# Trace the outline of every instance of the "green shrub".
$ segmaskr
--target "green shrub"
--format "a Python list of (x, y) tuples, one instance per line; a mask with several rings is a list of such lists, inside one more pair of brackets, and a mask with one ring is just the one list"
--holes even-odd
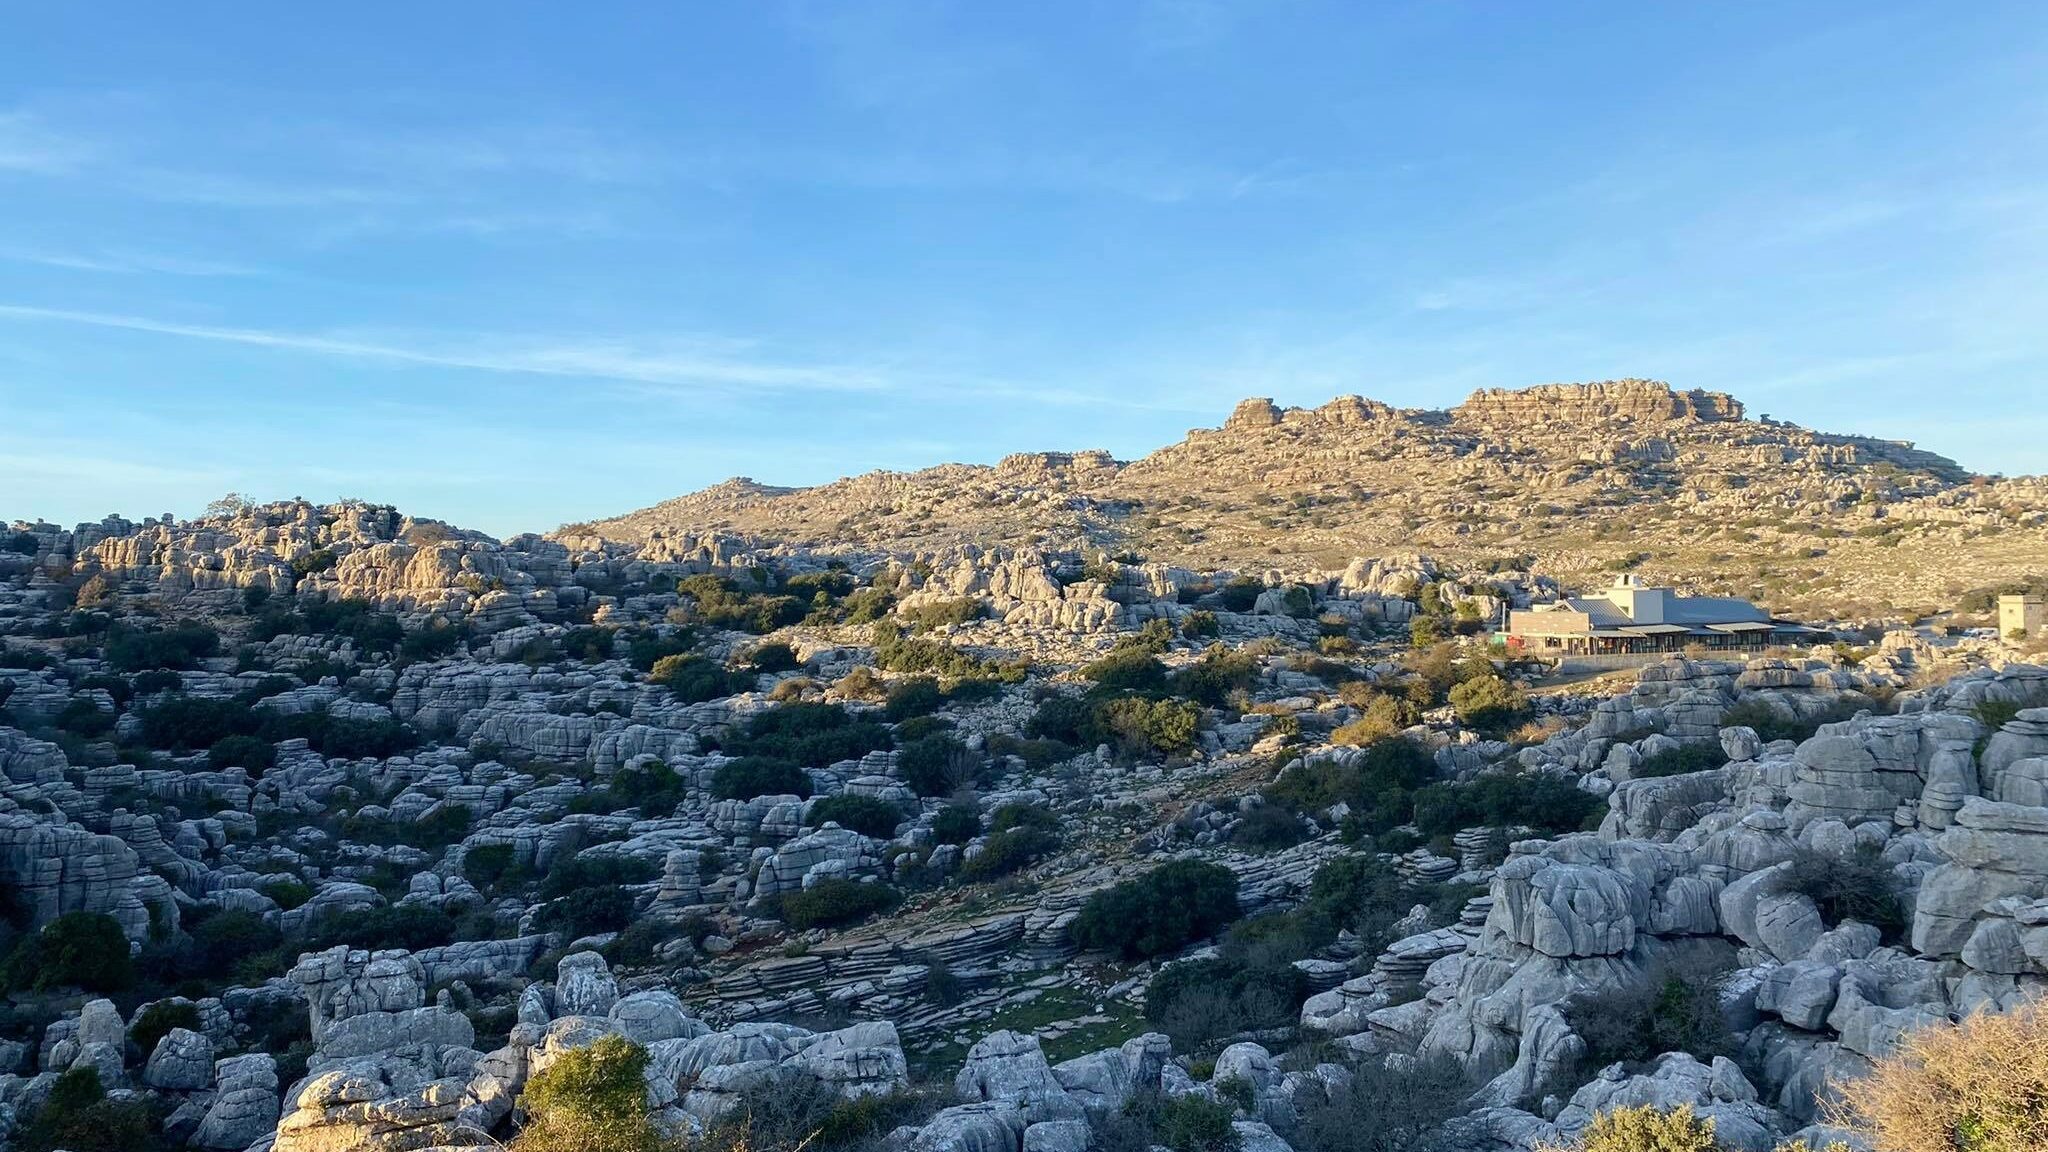
[(312, 550), (295, 557), (289, 562), (289, 566), (295, 577), (301, 579), (313, 574), (331, 570), (337, 562), (336, 554), (330, 549), (323, 549)]
[(1433, 784), (1417, 792), (1414, 801), (1414, 824), (1424, 836), (1449, 835), (1468, 827), (1525, 825), (1546, 833), (1574, 831), (1584, 826), (1590, 816), (1605, 809), (1605, 802), (1577, 788), (1571, 780), (1539, 773), (1489, 773), (1464, 782)]
[(1427, 785), (1436, 775), (1435, 763), (1427, 751), (1407, 739), (1387, 739), (1368, 745), (1363, 752), (1346, 757), (1352, 764), (1333, 758), (1314, 759), (1288, 769), (1263, 791), (1267, 800), (1300, 812), (1320, 812), (1339, 803), (1348, 804), (1354, 812), (1367, 814), (1374, 832), (1405, 822), (1413, 809), (1408, 794)]
[(61, 1147), (72, 1152), (143, 1152), (160, 1146), (151, 1136), (149, 1107), (139, 1099), (117, 1101), (106, 1098), (95, 1068), (77, 1067), (58, 1076), (34, 1121), (18, 1134), (15, 1146), (23, 1152), (44, 1152)]
[(896, 723), (934, 712), (943, 707), (946, 701), (944, 692), (936, 679), (928, 676), (918, 676), (896, 681), (887, 687), (883, 714), (889, 722)]
[(511, 843), (493, 843), (474, 846), (464, 852), (462, 864), (463, 875), (479, 890), (487, 891), (499, 882), (513, 865), (514, 847)]
[(668, 815), (687, 798), (688, 782), (664, 762), (655, 759), (639, 766), (620, 768), (608, 783), (606, 791), (621, 807), (636, 808), (648, 816)]
[(1243, 1140), (1233, 1127), (1234, 1113), (1230, 1105), (1211, 1100), (1199, 1095), (1187, 1095), (1162, 1102), (1156, 1127), (1159, 1143), (1175, 1152), (1237, 1152)]
[(974, 781), (980, 768), (980, 759), (960, 741), (949, 735), (935, 734), (907, 743), (898, 753), (898, 768), (907, 784), (921, 797), (949, 795)]
[(874, 913), (894, 906), (900, 898), (898, 892), (886, 885), (832, 877), (800, 890), (783, 893), (779, 898), (780, 918), (792, 929), (802, 931), (818, 927), (835, 927), (856, 922)]
[(650, 681), (665, 686), (683, 703), (700, 703), (748, 690), (753, 684), (752, 676), (731, 673), (722, 666), (700, 655), (664, 655), (654, 663), (649, 675)]
[(598, 887), (645, 883), (654, 879), (660, 874), (660, 867), (650, 860), (635, 856), (579, 854), (565, 859), (557, 858), (551, 865), (540, 886), (540, 895), (544, 900)]
[(210, 913), (190, 928), (197, 973), (229, 973), (245, 959), (273, 950), (284, 942), (281, 932), (257, 913), (239, 910), (226, 910)]
[(1460, 1152), (1455, 1134), (1444, 1131), (1445, 1122), (1464, 1113), (1473, 1088), (1461, 1066), (1453, 1059), (1438, 1057), (1390, 1066), (1384, 1061), (1368, 1060), (1355, 1065), (1348, 1080), (1328, 1092), (1312, 1095), (1301, 1113), (1300, 1145), (1324, 1152)]
[(1897, 875), (1874, 845), (1861, 844), (1847, 857), (1832, 856), (1803, 847), (1796, 850), (1784, 874), (1776, 882), (1777, 891), (1803, 893), (1815, 903), (1825, 924), (1831, 929), (1850, 919), (1877, 927), (1888, 943), (1901, 940), (1908, 925)]
[(587, 626), (569, 629), (559, 640), (560, 651), (568, 658), (586, 663), (598, 663), (611, 658), (616, 629), (606, 627)]
[(1071, 927), (1072, 939), (1085, 950), (1115, 951), (1130, 961), (1175, 952), (1191, 941), (1211, 935), (1238, 917), (1237, 882), (1231, 870), (1199, 860), (1179, 860), (1164, 865), (1137, 879), (1123, 882), (1092, 895)]
[(1497, 675), (1488, 674), (1460, 682), (1449, 690), (1448, 698), (1460, 721), (1471, 727), (1493, 731), (1504, 730), (1528, 714), (1528, 700), (1521, 690)]
[(712, 794), (719, 799), (750, 800), (763, 795), (792, 795), (804, 799), (811, 794), (812, 785), (809, 775), (799, 766), (788, 761), (757, 756), (746, 756), (726, 763), (715, 770), (712, 785)]
[(1274, 804), (1265, 804), (1254, 808), (1246, 814), (1232, 834), (1232, 843), (1258, 851), (1275, 851), (1290, 847), (1303, 841), (1307, 834), (1298, 818), (1282, 806)]
[(688, 629), (668, 634), (645, 631), (633, 633), (628, 640), (628, 663), (642, 673), (651, 672), (663, 657), (687, 655), (695, 644), (696, 638)]
[(1221, 630), (1219, 620), (1214, 612), (1206, 610), (1197, 610), (1187, 614), (1181, 624), (1181, 635), (1188, 640), (1210, 639), (1220, 636)]
[(963, 845), (981, 832), (981, 819), (978, 807), (971, 799), (948, 803), (934, 815), (932, 827), (937, 843)]
[(1107, 692), (1126, 692), (1159, 693), (1165, 690), (1167, 682), (1167, 669), (1156, 657), (1140, 648), (1133, 648), (1116, 651), (1080, 669), (1080, 675), (1095, 684), (1099, 690)]
[(820, 799), (812, 805), (806, 819), (808, 826), (819, 826), (829, 822), (876, 839), (890, 839), (903, 819), (903, 813), (893, 805), (874, 797), (850, 794), (841, 794)]
[(1173, 963), (1157, 973), (1147, 986), (1145, 1017), (1171, 1037), (1177, 1050), (1192, 1051), (1215, 1039), (1251, 1030), (1285, 1026), (1295, 1022), (1310, 988), (1305, 974), (1288, 964), (1275, 964), (1252, 967), (1232, 959), (1216, 958)]
[(443, 659), (453, 654), (469, 637), (466, 625), (436, 620), (405, 634), (399, 645), (399, 657), (406, 662), (419, 662)]
[(760, 674), (770, 674), (794, 670), (801, 666), (794, 649), (786, 642), (769, 642), (758, 645), (748, 654), (747, 661), (753, 672)]
[(1154, 700), (1132, 696), (1104, 702), (1097, 707), (1092, 723), (1094, 730), (1113, 742), (1120, 752), (1131, 757), (1178, 755), (1192, 750), (1199, 732), (1202, 714), (1200, 706), (1188, 701), (1170, 699)]
[(217, 740), (208, 750), (208, 763), (215, 771), (236, 766), (247, 770), (252, 777), (259, 777), (275, 763), (275, 746), (259, 737), (234, 733)]
[(44, 926), (39, 933), (22, 938), (0, 972), (0, 983), (9, 988), (43, 991), (61, 987), (77, 987), (89, 992), (109, 993), (123, 991), (133, 983), (135, 973), (128, 942), (117, 921), (101, 913), (79, 911), (63, 914)]
[(165, 629), (137, 630), (118, 625), (109, 628), (105, 650), (106, 662), (117, 672), (130, 673), (153, 669), (190, 669), (201, 659), (216, 654), (220, 646), (220, 637), (210, 626), (194, 621), (185, 621)]
[(536, 924), (544, 929), (561, 931), (573, 938), (624, 930), (632, 923), (635, 903), (630, 893), (617, 886), (602, 886), (579, 890), (544, 904), (536, 917)]
[(159, 1042), (175, 1028), (183, 1028), (195, 1032), (203, 1031), (201, 1018), (196, 1005), (186, 1001), (160, 1000), (146, 1006), (129, 1029), (129, 1040), (145, 1061)]
[(1620, 1107), (1596, 1115), (1568, 1152), (1722, 1152), (1722, 1146), (1715, 1137), (1715, 1122), (1710, 1118), (1696, 1116), (1689, 1104), (1667, 1112), (1650, 1105)]
[(404, 905), (352, 910), (324, 917), (308, 933), (305, 945), (307, 951), (318, 951), (344, 942), (352, 947), (372, 950), (398, 948), (413, 951), (452, 943), (454, 936), (454, 922), (440, 910), (422, 905)]
[(715, 627), (763, 634), (801, 622), (809, 611), (809, 604), (795, 596), (767, 594), (757, 590), (744, 589), (732, 581), (706, 574), (687, 577), (678, 582), (677, 592), (693, 601), (695, 617)]
[(1231, 579), (1217, 594), (1223, 609), (1237, 613), (1249, 612), (1254, 606), (1258, 597), (1265, 589), (1265, 582), (1253, 577), (1242, 576)]
[(1260, 671), (1259, 659), (1248, 652), (1231, 650), (1221, 645), (1211, 645), (1199, 660), (1174, 674), (1171, 685), (1173, 692), (1212, 707), (1226, 706), (1236, 693), (1248, 691), (1256, 684)]
[(1718, 768), (1727, 763), (1727, 758), (1717, 744), (1684, 744), (1665, 749), (1644, 758), (1631, 774), (1632, 778), (1649, 778), (1681, 775)]
[(1080, 744), (1087, 739), (1086, 734), (1093, 723), (1094, 709), (1090, 703), (1075, 697), (1054, 694), (1043, 700), (1025, 726), (1025, 735), (1036, 738), (1057, 740), (1069, 744)]
[(971, 881), (985, 881), (1009, 874), (1034, 863), (1057, 848), (1059, 839), (1055, 831), (1058, 825), (1057, 817), (1046, 809), (1010, 803), (997, 809), (991, 816), (990, 833), (982, 843), (981, 850), (962, 864), (962, 876)]
[(1645, 1066), (1667, 1051), (1685, 1051), (1704, 1061), (1733, 1053), (1734, 1044), (1720, 1011), (1715, 990), (1716, 980), (1705, 973), (1669, 974), (1644, 985), (1575, 996), (1565, 1002), (1564, 1011), (1573, 1028), (1586, 1042), (1585, 1067), (1597, 1069), (1617, 1062), (1633, 1068)]
[(925, 633), (940, 627), (961, 625), (980, 618), (982, 611), (981, 602), (971, 596), (957, 599), (931, 602), (897, 610), (898, 617), (916, 633)]
[(1762, 700), (1749, 700), (1727, 708), (1719, 722), (1721, 727), (1747, 726), (1754, 730), (1762, 741), (1790, 740), (1801, 742), (1814, 736), (1822, 724), (1851, 719), (1859, 708), (1852, 702), (1843, 702), (1811, 717), (1790, 718)]
[(511, 1146), (514, 1152), (660, 1152), (667, 1143), (649, 1117), (644, 1076), (648, 1059), (647, 1050), (621, 1037), (607, 1036), (588, 1046), (566, 1052), (526, 1083), (521, 1102), (528, 1120)]
[(795, 702), (754, 714), (738, 732), (729, 734), (722, 740), (726, 751), (737, 755), (775, 758), (810, 767), (825, 768), (838, 761), (856, 759), (869, 752), (893, 747), (893, 738), (885, 726), (872, 720), (855, 717), (834, 703)]

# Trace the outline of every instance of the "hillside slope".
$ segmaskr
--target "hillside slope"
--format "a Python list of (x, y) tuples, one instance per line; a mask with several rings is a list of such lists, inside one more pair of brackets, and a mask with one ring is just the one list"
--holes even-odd
[(1339, 567), (1351, 556), (1414, 548), (1468, 561), (1517, 556), (1570, 581), (1629, 566), (1832, 616), (1938, 610), (1964, 591), (2048, 568), (2048, 491), (2040, 480), (1975, 477), (1956, 462), (1903, 442), (1825, 433), (1748, 414), (1736, 398), (1641, 379), (1477, 392), (1452, 410), (1398, 409), (1350, 395), (1313, 409), (1281, 409), (1263, 398), (1243, 401), (1223, 424), (1126, 463), (1099, 451), (1020, 453), (991, 466), (948, 464), (913, 472), (875, 472), (810, 488), (774, 488), (741, 478), (607, 521), (565, 529), (632, 541), (717, 530), (805, 546), (913, 553), (971, 544), (1096, 549), (1198, 567)]

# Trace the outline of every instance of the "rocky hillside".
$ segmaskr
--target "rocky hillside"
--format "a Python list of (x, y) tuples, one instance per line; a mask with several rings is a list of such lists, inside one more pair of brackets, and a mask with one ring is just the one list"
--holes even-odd
[(1314, 409), (1280, 409), (1267, 400), (1245, 400), (1226, 422), (1130, 463), (1092, 451), (1016, 454), (991, 467), (947, 465), (912, 473), (877, 472), (812, 488), (772, 488), (742, 478), (615, 519), (564, 530), (635, 542), (719, 532), (810, 547), (917, 554), (977, 545), (1109, 552), (1194, 568), (1338, 567), (1351, 556), (1416, 549), (1471, 565), (1502, 557), (1578, 584), (1623, 567), (1823, 618), (1911, 616), (1943, 609), (1964, 591), (2048, 569), (2048, 488), (2040, 479), (1988, 479), (1906, 443), (1819, 432), (1749, 414), (1736, 398), (1640, 380), (1480, 391), (1449, 411), (1402, 410), (1351, 395)]
[[(1712, 1120), (1721, 1148), (1769, 1152), (1783, 1139), (1826, 1140), (1820, 1108), (1918, 1029), (2021, 1003), (2048, 979), (2048, 675), (2015, 640), (1902, 629), (1736, 661), (1676, 656), (1609, 679), (1553, 684), (1488, 648), (1483, 622), (1561, 590), (1528, 563), (1401, 551), (1252, 567), (1119, 561), (1091, 548), (773, 541), (722, 528), (490, 538), (377, 505), (236, 504), (198, 521), (14, 522), (0, 540), (0, 1137), (23, 1150), (649, 1149), (904, 1152), (1344, 1152), (1419, 1131), (1429, 1152), (1523, 1152), (1578, 1137), (1624, 1106)], [(1049, 490), (1100, 469), (1131, 487), (1242, 467), (1242, 444), (1293, 442), (1296, 476), (1328, 475), (1379, 424), (1394, 456), (1441, 451), (1444, 467), (1523, 467), (1479, 427), (1545, 410), (1566, 426), (1638, 427), (1632, 459), (1721, 458), (1751, 428), (1821, 490), (1887, 482), (1929, 506), (1956, 489), (1941, 461), (1744, 421), (1731, 399), (1631, 387), (1482, 396), (1454, 414), (1246, 409), (1227, 427), (1130, 465), (1072, 457), (1006, 464)], [(826, 496), (728, 491), (717, 499), (769, 509)], [(1656, 475), (1612, 459), (1586, 475)]]

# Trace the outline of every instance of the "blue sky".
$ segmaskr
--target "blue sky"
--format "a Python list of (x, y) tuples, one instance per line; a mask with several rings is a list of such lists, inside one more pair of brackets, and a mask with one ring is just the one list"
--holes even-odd
[(780, 484), (1060, 446), (1140, 455), (1256, 394), (1305, 405), (1351, 391), (1405, 405), (1448, 406), (1473, 388), (1638, 375), (1737, 393), (1756, 411), (1826, 429), (1911, 438), (1984, 471), (2042, 472), (2048, 410), (2048, 7), (2040, 4), (1268, 2), (253, 5), (189, 2), (16, 6), (0, 39), (0, 517), (191, 514), (220, 492), (376, 499), (503, 535), (628, 510), (740, 473)]

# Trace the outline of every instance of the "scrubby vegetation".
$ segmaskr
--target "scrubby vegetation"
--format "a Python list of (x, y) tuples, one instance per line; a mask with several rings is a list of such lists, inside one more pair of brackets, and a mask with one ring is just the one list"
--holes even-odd
[(1128, 959), (1150, 958), (1173, 952), (1192, 941), (1212, 934), (1238, 917), (1237, 879), (1228, 869), (1196, 859), (1167, 863), (1138, 879), (1121, 883), (1091, 896), (1071, 928), (1072, 939), (1084, 949), (1114, 951)]

